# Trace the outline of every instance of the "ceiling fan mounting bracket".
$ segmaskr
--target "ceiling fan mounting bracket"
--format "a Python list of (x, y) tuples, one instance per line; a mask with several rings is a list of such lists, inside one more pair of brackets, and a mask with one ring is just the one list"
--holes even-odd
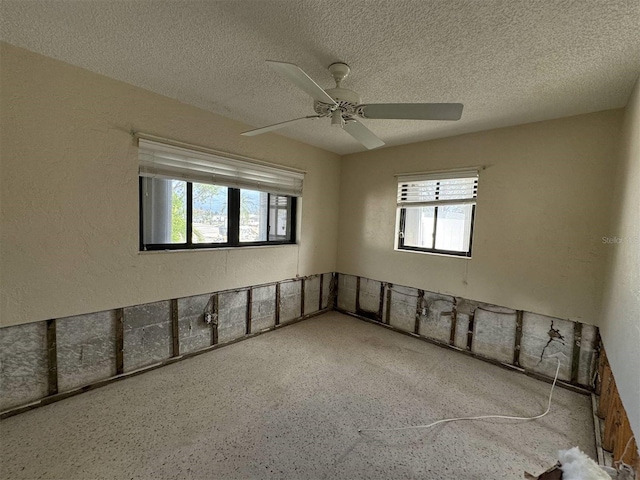
[(348, 65), (342, 62), (336, 62), (331, 64), (328, 68), (336, 83), (336, 85), (339, 89), (341, 81), (349, 75), (351, 69)]

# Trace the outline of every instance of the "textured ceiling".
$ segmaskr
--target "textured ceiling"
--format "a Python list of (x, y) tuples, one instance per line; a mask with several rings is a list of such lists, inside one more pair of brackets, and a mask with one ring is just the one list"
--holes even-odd
[[(365, 103), (408, 102), (464, 102), (463, 120), (452, 122), (363, 120), (389, 146), (624, 106), (640, 70), (640, 0), (439, 0), (379, 0), (141, 1), (72, 1), (2, 0), (0, 22), (2, 40), (258, 127), (314, 113), (311, 99), (264, 64), (268, 58), (297, 64), (326, 89), (334, 86), (326, 67), (337, 60), (348, 63), (353, 70), (342, 86), (359, 91)], [(280, 130), (281, 134), (342, 154), (364, 150), (347, 133), (329, 127), (329, 119), (302, 122)]]

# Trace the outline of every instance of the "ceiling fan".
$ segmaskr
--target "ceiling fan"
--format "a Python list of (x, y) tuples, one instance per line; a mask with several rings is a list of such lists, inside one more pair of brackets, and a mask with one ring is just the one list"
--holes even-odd
[(350, 74), (350, 68), (347, 64), (340, 62), (331, 64), (328, 68), (336, 83), (336, 88), (324, 90), (299, 67), (295, 64), (275, 61), (266, 61), (269, 66), (303, 90), (314, 99), (314, 110), (316, 114), (290, 120), (241, 133), (245, 136), (253, 136), (279, 129), (300, 120), (330, 117), (332, 126), (340, 127), (361, 143), (369, 150), (383, 146), (384, 142), (379, 138), (356, 118), (375, 119), (443, 120), (460, 120), (464, 104), (458, 103), (400, 103), (378, 104), (362, 104), (360, 95), (355, 91), (341, 87), (341, 82)]

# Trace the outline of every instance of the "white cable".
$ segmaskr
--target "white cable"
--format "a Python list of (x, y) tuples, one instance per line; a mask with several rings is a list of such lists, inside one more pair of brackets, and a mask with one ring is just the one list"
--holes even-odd
[(558, 356), (558, 364), (552, 386), (550, 391), (547, 409), (541, 414), (531, 417), (522, 417), (498, 415), (490, 415), (470, 417), (452, 418), (439, 420), (430, 424), (404, 427), (390, 428), (374, 428), (358, 429), (358, 432), (369, 431), (395, 431), (433, 427), (439, 424), (464, 420), (476, 420), (491, 419), (495, 418), (500, 419), (518, 420), (525, 421), (533, 420), (541, 418), (548, 414), (550, 410), (553, 392), (555, 386), (558, 378), (560, 366), (560, 359)]

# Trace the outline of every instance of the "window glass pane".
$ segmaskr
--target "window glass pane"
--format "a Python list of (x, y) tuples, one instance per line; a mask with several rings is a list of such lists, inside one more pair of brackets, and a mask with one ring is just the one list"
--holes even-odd
[(470, 229), (471, 223), (472, 205), (447, 205), (438, 207), (438, 212), (435, 248), (441, 250), (464, 252), (469, 250)]
[(192, 189), (193, 203), (192, 243), (227, 243), (228, 210), (228, 188), (214, 185), (207, 184), (193, 183)]
[(267, 240), (267, 201), (268, 193), (241, 189), (240, 194), (240, 227), (239, 238), (240, 242), (254, 242)]
[(142, 181), (143, 239), (144, 244), (159, 244), (186, 243), (186, 182), (182, 181), (143, 177)]
[(406, 207), (405, 213), (404, 245), (409, 246), (425, 248), (433, 248), (433, 239), (434, 215), (435, 207)]
[(291, 230), (290, 220), (291, 216), (291, 199), (286, 196), (271, 195), (269, 209), (269, 241), (289, 241), (291, 238), (290, 230)]

